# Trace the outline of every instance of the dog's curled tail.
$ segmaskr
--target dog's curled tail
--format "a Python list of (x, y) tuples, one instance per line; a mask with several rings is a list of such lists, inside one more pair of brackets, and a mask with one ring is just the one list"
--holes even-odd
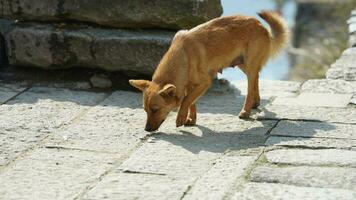
[(268, 23), (271, 28), (272, 39), (271, 56), (276, 56), (285, 45), (288, 39), (289, 33), (287, 24), (283, 18), (277, 13), (272, 11), (262, 11), (257, 14)]

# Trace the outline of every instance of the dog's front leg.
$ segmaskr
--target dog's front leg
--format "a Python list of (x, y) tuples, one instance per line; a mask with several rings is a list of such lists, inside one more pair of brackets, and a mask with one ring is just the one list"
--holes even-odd
[(198, 98), (203, 95), (210, 85), (211, 84), (207, 83), (205, 84), (201, 84), (197, 86), (189, 93), (187, 95), (183, 100), (183, 101), (179, 109), (176, 121), (176, 126), (179, 127), (189, 122), (187, 120), (189, 108), (192, 108), (192, 105), (194, 110), (192, 111), (196, 110), (195, 103)]
[(190, 106), (189, 110), (189, 114), (185, 124), (183, 125), (188, 126), (192, 126), (196, 125), (196, 120), (197, 116), (196, 109), (196, 104), (194, 103)]

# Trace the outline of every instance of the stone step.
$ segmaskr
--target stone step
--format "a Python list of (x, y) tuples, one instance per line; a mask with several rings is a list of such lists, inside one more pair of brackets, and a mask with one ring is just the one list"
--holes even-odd
[[(299, 82), (289, 81), (263, 80), (259, 80), (259, 90), (261, 98), (268, 99), (271, 97), (293, 97), (297, 95), (300, 89), (301, 83)], [(247, 93), (247, 81), (233, 81), (231, 84), (232, 87), (236, 89), (238, 94), (241, 95), (246, 95)]]
[(294, 121), (290, 121), (284, 120), (279, 122), (277, 126), (271, 131), (270, 135), (275, 136), (299, 137), (310, 138), (323, 138), (344, 139), (351, 139), (356, 140), (356, 125), (352, 124), (337, 124), (325, 122), (312, 122)]
[(239, 200), (259, 200), (263, 199), (294, 200), (308, 199), (313, 200), (354, 200), (356, 197), (356, 192), (348, 190), (340, 189), (321, 188), (309, 187), (300, 187), (288, 185), (281, 184), (259, 183), (249, 183), (244, 186), (241, 191), (237, 192), (232, 199)]
[(343, 150), (335, 149), (276, 149), (278, 150), (273, 150), (266, 153), (265, 155), (268, 162), (276, 164), (301, 165), (311, 165), (315, 166), (319, 165), (326, 166), (339, 166), (356, 167), (356, 152), (354, 151)]
[(272, 105), (283, 106), (290, 106), (311, 107), (331, 107), (346, 108), (347, 106), (351, 101), (353, 95), (351, 94), (337, 94), (317, 93), (302, 93), (296, 97), (292, 98), (288, 97), (285, 98), (281, 97), (277, 97), (272, 103)]
[(345, 168), (329, 167), (311, 167), (307, 166), (287, 167), (273, 167), (261, 166), (254, 169), (251, 173), (251, 181), (257, 182), (278, 183), (299, 186), (309, 187), (330, 188), (336, 188), (343, 189), (356, 190), (356, 169)]
[(296, 137), (270, 136), (265, 143), (268, 146), (281, 146), (285, 147), (302, 148), (322, 149), (329, 148), (345, 149), (350, 150), (356, 150), (356, 140), (346, 139), (341, 139), (319, 138), (314, 138)]
[(29, 66), (47, 69), (54, 69), (74, 67), (78, 67), (97, 68), (112, 71), (123, 71), (134, 72), (142, 74), (152, 74), (161, 58), (168, 48), (175, 32), (151, 30), (137, 31), (106, 29), (102, 29), (87, 27), (57, 27), (53, 25), (37, 24), (15, 24), (12, 28), (5, 36), (7, 42), (9, 63), (18, 66)]
[(356, 81), (351, 81), (328, 79), (312, 79), (314, 80), (309, 80), (303, 83), (302, 87), (301, 88), (301, 93), (319, 93), (340, 94), (356, 94)]
[(348, 149), (352, 149), (356, 147), (356, 125), (352, 124), (337, 124), (325, 122), (311, 122), (295, 121), (282, 120), (278, 124), (271, 132), (269, 137), (266, 142), (266, 146), (267, 145), (294, 147), (323, 148), (333, 148)]
[(356, 109), (352, 106), (344, 108), (326, 107), (314, 107), (296, 106), (292, 105), (288, 106), (280, 105), (266, 105), (262, 110), (262, 112), (258, 113), (257, 118), (260, 119), (278, 119), (301, 120), (312, 120), (329, 122), (350, 123), (356, 124)]
[(1, 0), (0, 9), (0, 16), (25, 21), (67, 22), (75, 21), (92, 23), (114, 27), (123, 28), (141, 28), (154, 27), (174, 29), (176, 30), (183, 29), (187, 29), (221, 15), (222, 13), (222, 7), (219, 0), (184, 0), (186, 1), (172, 0), (168, 1), (164, 0), (155, 0), (151, 1), (141, 0), (132, 0), (128, 1), (122, 0), (117, 1), (107, 0), (93, 0), (89, 1), (85, 0), (68, 1), (58, 0), (19, 0), (15, 1), (11, 0)]

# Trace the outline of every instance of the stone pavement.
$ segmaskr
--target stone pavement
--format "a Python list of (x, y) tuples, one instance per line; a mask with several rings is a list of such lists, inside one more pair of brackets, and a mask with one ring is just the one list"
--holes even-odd
[(172, 113), (157, 133), (150, 134), (144, 131), (145, 114), (142, 108), (142, 98), (140, 94), (126, 91), (98, 92), (76, 88), (32, 86), (13, 84), (0, 84), (0, 199), (259, 199), (356, 199), (356, 107), (352, 98), (356, 93), (356, 84), (349, 80), (310, 80), (303, 84), (283, 81), (261, 81), (262, 106), (256, 111), (250, 120), (240, 120), (237, 115), (243, 103), (246, 86), (244, 82), (234, 82), (230, 88), (219, 84), (200, 100), (198, 107), (198, 126), (175, 128), (175, 117), (176, 113)]

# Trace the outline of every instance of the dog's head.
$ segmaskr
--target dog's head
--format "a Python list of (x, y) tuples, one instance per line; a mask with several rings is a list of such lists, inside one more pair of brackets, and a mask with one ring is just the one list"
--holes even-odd
[(166, 118), (171, 110), (177, 107), (178, 101), (176, 97), (176, 87), (171, 84), (167, 84), (163, 86), (159, 86), (159, 85), (150, 81), (144, 80), (130, 80), (129, 83), (134, 87), (142, 91), (144, 100), (144, 109), (147, 114), (147, 120), (145, 130), (151, 132), (157, 130)]

